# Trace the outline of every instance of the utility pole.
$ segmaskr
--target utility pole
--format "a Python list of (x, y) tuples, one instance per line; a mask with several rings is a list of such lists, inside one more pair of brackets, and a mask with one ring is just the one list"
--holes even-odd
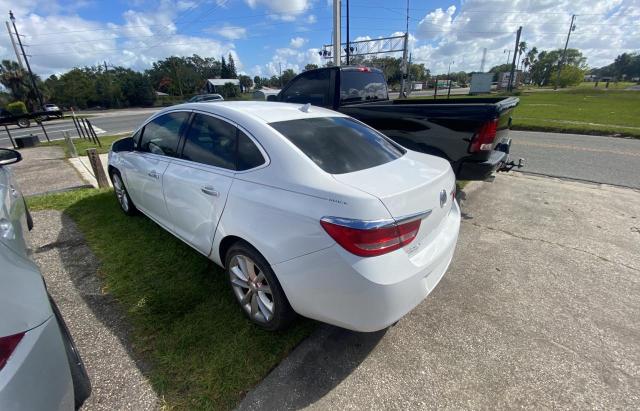
[(504, 49), (503, 52), (503, 54), (507, 52), (508, 52), (508, 56), (507, 59), (506, 64), (508, 64), (510, 60), (510, 56), (511, 50)]
[(509, 80), (508, 85), (508, 91), (511, 92), (513, 88), (515, 71), (516, 59), (522, 30), (522, 26), (520, 26), (517, 32), (514, 52), (512, 65), (511, 67)]
[(482, 73), (484, 73), (484, 71), (486, 60), (487, 48), (484, 48), (481, 62), (480, 71)]
[(283, 85), (282, 76), (282, 72), (281, 63), (280, 61), (278, 62), (279, 66), (279, 73), (280, 87), (282, 90)]
[(558, 65), (556, 82), (554, 86), (554, 90), (557, 90), (560, 79), (561, 69), (562, 69), (562, 65), (566, 57), (566, 54), (569, 41), (571, 32), (576, 29), (574, 23), (576, 15), (574, 14), (572, 17), (570, 27), (567, 36), (563, 52), (562, 58), (559, 60)]
[(24, 69), (24, 67), (15, 41), (8, 21), (5, 21), (6, 25), (9, 35), (14, 51), (15, 52), (17, 61), (20, 67), (20, 68)]
[(402, 60), (401, 81), (400, 98), (405, 98), (405, 92), (407, 72), (408, 67), (407, 63), (408, 45), (408, 38), (409, 16), (409, 0), (407, 0), (406, 15), (406, 28), (404, 42), (403, 55)]
[(346, 66), (350, 65), (350, 30), (349, 26), (350, 22), (349, 13), (350, 9), (349, 4), (349, 0), (346, 0)]
[(40, 109), (43, 109), (44, 104), (40, 93), (38, 88), (26, 54), (23, 46), (18, 32), (15, 23), (15, 17), (10, 9), (9, 15), (11, 21), (13, 25), (14, 31), (18, 40), (18, 43), (22, 52), (30, 77), (34, 92), (37, 98), (40, 105)]
[(334, 65), (338, 67), (341, 65), (341, 0), (333, 0), (333, 43)]

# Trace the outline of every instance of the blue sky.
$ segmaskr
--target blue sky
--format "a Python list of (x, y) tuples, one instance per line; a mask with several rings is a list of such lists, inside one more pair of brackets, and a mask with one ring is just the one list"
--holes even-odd
[[(218, 58), (233, 53), (241, 72), (269, 76), (276, 73), (279, 65), (299, 71), (308, 63), (321, 63), (318, 48), (331, 42), (332, 2), (327, 0), (115, 0), (109, 1), (87, 0), (14, 1), (0, 0), (0, 10), (13, 9), (35, 71), (42, 76), (65, 71), (75, 66), (93, 65), (103, 62), (140, 69), (148, 68), (154, 61), (172, 55), (190, 55), (195, 53)], [(637, 0), (583, 1), (579, 0), (514, 0), (414, 1), (410, 5), (410, 46), (414, 61), (423, 63), (434, 72), (444, 72), (451, 61), (453, 70), (479, 70), (483, 49), (487, 48), (487, 67), (506, 62), (505, 49), (513, 49), (517, 27), (523, 25), (523, 40), (539, 49), (562, 47), (571, 16), (579, 13), (570, 45), (583, 50), (591, 67), (607, 64), (619, 53), (639, 50), (640, 46), (640, 9)], [(351, 0), (351, 39), (376, 38), (404, 32), (406, 19), (405, 1)], [(7, 34), (0, 36), (0, 58), (15, 58)], [(343, 42), (346, 35), (343, 24)]]

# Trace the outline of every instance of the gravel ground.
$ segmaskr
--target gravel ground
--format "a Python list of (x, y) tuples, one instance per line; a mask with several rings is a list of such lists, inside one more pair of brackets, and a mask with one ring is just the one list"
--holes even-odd
[(377, 333), (355, 333), (326, 325), (304, 341), (243, 399), (239, 410), (286, 409), (349, 410), (406, 409), (640, 409), (640, 206), (640, 191), (517, 174), (501, 175), (492, 183), (475, 183), (468, 187), (458, 247), (450, 268), (432, 294), (395, 326)]
[(50, 293), (56, 301), (69, 327), (88, 370), (92, 385), (92, 395), (83, 406), (82, 410), (151, 410), (159, 408), (159, 399), (144, 375), (145, 365), (140, 361), (136, 361), (131, 351), (129, 340), (130, 329), (123, 313), (115, 300), (102, 292), (101, 282), (97, 275), (99, 263), (86, 244), (72, 220), (58, 211), (33, 212), (34, 226), (31, 237), (35, 260), (41, 268)]

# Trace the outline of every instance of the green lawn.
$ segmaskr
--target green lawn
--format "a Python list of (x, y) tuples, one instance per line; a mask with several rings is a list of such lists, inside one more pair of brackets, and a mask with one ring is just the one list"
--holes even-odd
[[(99, 154), (106, 153), (109, 151), (111, 144), (115, 141), (129, 135), (127, 134), (119, 134), (121, 135), (101, 136), (98, 137), (102, 146), (102, 147), (90, 140), (79, 138), (71, 139), (79, 156), (86, 156), (86, 149), (91, 148), (96, 148)], [(63, 148), (67, 157), (71, 157), (64, 140), (54, 140), (56, 141), (42, 143), (39, 145), (48, 146), (59, 146)]]
[(640, 91), (607, 90), (586, 88), (575, 88), (577, 89), (543, 92), (522, 93), (519, 97), (520, 104), (513, 114), (513, 129), (521, 129), (598, 134), (640, 137)]
[(101, 262), (99, 275), (104, 283), (105, 292), (112, 294), (121, 304), (134, 328), (132, 343), (135, 354), (150, 364), (149, 379), (168, 409), (229, 409), (234, 407), (248, 390), (260, 381), (302, 340), (315, 329), (315, 322), (300, 319), (286, 332), (272, 333), (260, 330), (245, 319), (236, 303), (221, 269), (145, 217), (127, 217), (120, 210), (111, 190), (99, 190), (89, 189), (29, 198), (28, 202), (31, 210), (54, 209), (62, 210), (76, 222), (90, 247)]
[[(640, 91), (633, 91), (614, 89), (610, 86), (609, 90), (592, 88), (594, 83), (583, 83), (580, 87), (558, 90), (540, 89), (526, 90), (519, 93), (520, 104), (515, 110), (513, 116), (513, 129), (520, 130), (534, 130), (573, 133), (626, 136), (640, 138)], [(482, 98), (488, 95), (476, 96), (451, 96), (451, 98)], [(504, 95), (494, 93), (489, 97), (499, 97)], [(625, 88), (634, 83), (625, 83)], [(439, 100), (447, 97), (438, 96)], [(582, 86), (590, 84), (590, 87)]]

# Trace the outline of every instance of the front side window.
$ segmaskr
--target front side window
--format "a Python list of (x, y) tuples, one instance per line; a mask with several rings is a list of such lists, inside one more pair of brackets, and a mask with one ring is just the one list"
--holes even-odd
[(283, 102), (304, 104), (309, 103), (318, 106), (331, 106), (329, 91), (330, 87), (330, 70), (313, 70), (298, 76), (283, 93), (282, 100)]
[(323, 117), (283, 121), (269, 124), (295, 145), (317, 165), (325, 171), (332, 174), (340, 174), (358, 171), (387, 163), (401, 157), (405, 152), (373, 129), (350, 118), (344, 117)]
[(175, 112), (162, 115), (149, 122), (144, 128), (137, 148), (139, 151), (172, 157), (177, 157), (177, 150), (178, 144), (182, 130), (190, 113), (184, 112)]
[(217, 167), (235, 170), (236, 134), (237, 130), (235, 126), (229, 123), (214, 117), (200, 114), (196, 114), (193, 120), (186, 138), (182, 154), (183, 159)]

